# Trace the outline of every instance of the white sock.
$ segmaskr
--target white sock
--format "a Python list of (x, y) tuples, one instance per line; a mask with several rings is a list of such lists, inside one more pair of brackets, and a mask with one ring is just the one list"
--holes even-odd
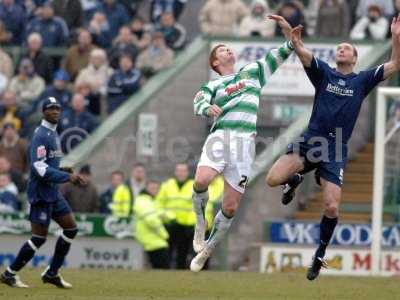
[(208, 190), (207, 190), (203, 192), (199, 193), (194, 190), (193, 189), (192, 199), (193, 203), (193, 207), (196, 215), (197, 220), (197, 224), (200, 226), (205, 226), (205, 211), (208, 200), (209, 199)]
[(223, 214), (222, 210), (219, 210), (214, 220), (214, 224), (208, 240), (207, 241), (206, 249), (213, 251), (221, 240), (223, 239), (232, 224), (233, 218), (228, 218)]

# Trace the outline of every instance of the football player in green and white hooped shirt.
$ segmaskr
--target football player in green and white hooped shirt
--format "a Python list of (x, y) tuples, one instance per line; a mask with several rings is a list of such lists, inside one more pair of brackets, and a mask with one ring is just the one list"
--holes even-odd
[[(197, 167), (193, 192), (193, 205), (197, 220), (193, 243), (194, 250), (198, 253), (191, 262), (190, 269), (195, 272), (200, 271), (216, 246), (229, 229), (247, 183), (249, 177), (254, 156), (257, 114), (261, 90), (270, 77), (292, 52), (293, 47), (290, 41), (286, 41), (280, 48), (272, 50), (261, 59), (245, 66), (238, 72), (234, 71), (235, 57), (231, 49), (224, 45), (217, 45), (210, 53), (210, 67), (222, 77), (206, 83), (195, 96), (194, 105), (195, 114), (215, 118), (210, 134), (205, 142), (200, 160)], [(204, 215), (208, 197), (208, 184), (220, 173), (224, 174), (225, 183), (222, 207), (214, 219), (214, 225), (207, 241), (205, 241), (205, 233), (207, 226)], [(272, 15), (267, 17), (275, 21), (281, 27), (286, 39), (290, 40), (292, 28), (282, 16)]]

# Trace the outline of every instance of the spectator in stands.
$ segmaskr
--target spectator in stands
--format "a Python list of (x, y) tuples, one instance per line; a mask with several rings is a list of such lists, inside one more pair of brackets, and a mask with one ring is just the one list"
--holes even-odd
[(69, 79), (69, 75), (64, 69), (60, 69), (55, 72), (52, 85), (47, 86), (43, 93), (39, 96), (35, 104), (34, 112), (35, 110), (36, 112), (38, 108), (41, 109), (41, 104), (44, 99), (48, 99), (49, 97), (53, 97), (57, 99), (61, 105), (63, 110), (70, 108), (70, 103), (72, 95), (67, 86)]
[(11, 43), (12, 39), (12, 35), (7, 29), (3, 21), (1, 19), (0, 21), (0, 42), (2, 45), (6, 45)]
[(98, 11), (102, 12), (107, 17), (109, 25), (110, 25), (110, 32), (111, 36), (117, 36), (118, 33), (121, 27), (129, 22), (129, 17), (123, 5), (119, 3), (115, 0), (103, 0), (100, 4)]
[(362, 17), (355, 25), (351, 31), (350, 34), (351, 39), (357, 40), (368, 39), (378, 40), (382, 40), (386, 38), (389, 26), (388, 20), (382, 15), (381, 8), (377, 5), (371, 5), (368, 9), (368, 16)]
[(11, 181), (16, 187), (17, 192), (21, 193), (25, 191), (26, 189), (26, 180), (24, 179), (23, 174), (11, 168), (11, 165), (7, 158), (3, 156), (0, 156), (0, 174), (9, 174)]
[(67, 25), (70, 30), (74, 30), (82, 26), (84, 17), (81, 2), (80, 0), (53, 0), (54, 13), (58, 16), (65, 20)]
[[(306, 29), (306, 24), (303, 12), (302, 10), (303, 8), (298, 2), (294, 1), (289, 1), (284, 3), (278, 11), (277, 14), (284, 17), (286, 20), (293, 28), (299, 25), (303, 25), (304, 29), (303, 30), (303, 35), (306, 35), (307, 30)], [(284, 36), (283, 34), (280, 26), (276, 26), (275, 35), (278, 36)]]
[[(71, 103), (71, 109), (67, 109), (62, 112), (62, 116), (59, 125), (59, 131), (62, 132), (68, 129), (72, 128), (77, 129), (76, 134), (82, 133), (82, 139), (86, 137), (86, 135), (92, 133), (98, 125), (98, 122), (95, 116), (86, 110), (86, 99), (80, 94), (75, 94), (73, 95)], [(77, 145), (79, 141), (76, 141), (71, 147), (73, 148)]]
[(0, 143), (0, 156), (6, 157), (10, 163), (12, 169), (17, 171), (22, 174), (27, 173), (28, 169), (27, 154), (28, 146), (28, 142), (24, 138), (20, 138), (14, 124), (12, 123), (5, 123), (3, 126), (1, 142)]
[(316, 35), (322, 37), (345, 37), (348, 35), (350, 28), (350, 13), (349, 8), (346, 1), (340, 0), (322, 0), (320, 4), (318, 15), (316, 30)]
[(199, 19), (201, 30), (203, 34), (215, 36), (231, 36), (236, 35), (236, 29), (239, 25), (245, 16), (249, 15), (249, 10), (245, 4), (240, 0), (208, 0), (205, 4), (201, 10), (199, 15)]
[(161, 70), (166, 68), (172, 65), (174, 57), (174, 53), (171, 49), (166, 46), (163, 34), (162, 32), (156, 31), (153, 35), (151, 45), (139, 55), (137, 62), (137, 66), (142, 72), (145, 77), (150, 77)]
[(18, 107), (17, 105), (16, 96), (15, 92), (8, 90), (3, 93), (1, 98), (0, 105), (0, 126), (2, 127), (6, 123), (13, 123), (17, 131), (21, 129), (23, 124), (23, 117), (21, 111)]
[(25, 58), (21, 60), (18, 70), (19, 70), (17, 75), (13, 77), (8, 88), (16, 94), (17, 103), (21, 108), (26, 109), (32, 105), (34, 100), (43, 92), (45, 87), (45, 83), (44, 79), (37, 75), (34, 68), (33, 62), (29, 58)]
[(268, 3), (264, 0), (253, 0), (251, 6), (251, 14), (243, 18), (239, 28), (239, 36), (260, 36), (269, 38), (274, 36), (275, 30), (275, 22), (266, 22), (265, 16), (270, 13), (270, 9)]
[(85, 68), (81, 70), (76, 79), (75, 84), (78, 85), (84, 82), (89, 83), (93, 93), (98, 93), (105, 96), (107, 89), (107, 84), (111, 75), (112, 75), (113, 71), (108, 64), (106, 52), (102, 49), (93, 49), (90, 54), (90, 58), (89, 65)]
[(16, 187), (14, 183), (12, 183), (10, 177), (8, 173), (0, 173), (0, 213), (13, 213), (18, 212), (21, 208), (21, 203), (17, 196), (18, 192)]
[(78, 43), (72, 46), (68, 49), (63, 62), (64, 68), (68, 73), (71, 79), (75, 81), (75, 78), (81, 70), (87, 66), (89, 61), (89, 57), (92, 50), (96, 48), (92, 43), (92, 39), (91, 35), (89, 31), (85, 29), (80, 29), (78, 36)]
[(83, 81), (78, 84), (75, 84), (74, 89), (75, 93), (77, 93), (81, 94), (85, 98), (87, 102), (86, 106), (88, 111), (96, 116), (98, 116), (103, 112), (103, 108), (105, 109), (107, 105), (105, 104), (107, 103), (101, 103), (106, 101), (105, 97), (104, 97), (100, 94), (92, 91), (91, 84), (85, 81)]
[(108, 48), (110, 47), (112, 42), (112, 38), (108, 21), (104, 13), (98, 12), (96, 12), (93, 16), (89, 24), (88, 29), (89, 31), (92, 35), (94, 43), (98, 46), (104, 48)]
[(46, 1), (42, 6), (37, 9), (37, 16), (28, 23), (25, 36), (29, 36), (32, 32), (38, 32), (42, 36), (43, 42), (43, 47), (62, 47), (66, 45), (68, 41), (69, 37), (69, 31), (67, 26), (64, 20), (60, 17), (54, 16), (54, 10), (52, 6), (50, 1)]
[(139, 163), (136, 163), (133, 167), (131, 173), (131, 175), (129, 179), (126, 183), (126, 184), (129, 188), (134, 199), (140, 192), (141, 192), (145, 189), (146, 185), (147, 178), (146, 175), (146, 171), (143, 164)]
[(174, 14), (173, 15), (175, 20), (178, 20), (182, 13), (186, 4), (187, 0), (151, 0), (150, 15), (150, 19), (152, 23), (158, 23), (160, 20), (161, 15), (166, 12)]
[(140, 51), (141, 51), (147, 48), (151, 41), (151, 35), (146, 27), (145, 21), (139, 15), (132, 20), (130, 28), (132, 33), (134, 37), (134, 43)]
[(110, 184), (110, 185), (100, 196), (100, 213), (109, 214), (111, 213), (110, 205), (111, 205), (113, 198), (113, 194), (116, 188), (120, 185), (124, 183), (124, 175), (122, 171), (117, 170), (111, 173)]
[(119, 59), (119, 69), (112, 75), (108, 84), (108, 113), (112, 113), (124, 102), (132, 95), (140, 89), (142, 78), (141, 72), (138, 69), (134, 67), (134, 63), (130, 55), (122, 55)]
[(86, 213), (95, 213), (99, 212), (99, 208), (100, 204), (97, 189), (91, 181), (91, 170), (89, 165), (85, 165), (79, 169), (79, 174), (86, 180), (87, 184), (85, 185), (75, 185), (69, 182), (61, 186), (60, 190), (63, 195), (68, 202), (71, 207), (73, 211), (77, 212)]
[(182, 50), (185, 45), (187, 41), (187, 34), (185, 28), (181, 25), (175, 22), (173, 14), (166, 12), (161, 15), (160, 24), (156, 29), (164, 34), (165, 41), (167, 46), (174, 50)]
[(12, 37), (11, 38), (11, 43), (15, 45), (19, 45), (23, 40), (23, 36), (24, 30), (27, 20), (27, 18), (23, 8), (19, 5), (15, 3), (15, 0), (3, 0), (0, 4), (0, 19), (4, 22), (6, 30), (11, 33)]
[(110, 49), (109, 54), (110, 60), (110, 64), (114, 69), (118, 68), (118, 63), (120, 55), (128, 55), (135, 61), (139, 53), (139, 49), (135, 46), (135, 38), (128, 26), (124, 26), (119, 29), (119, 34), (116, 38), (113, 43), (113, 47)]
[(387, 17), (391, 17), (394, 13), (394, 7), (393, 0), (361, 0), (363, 1), (359, 1), (356, 12), (357, 18), (367, 17), (369, 14), (369, 8), (371, 5), (375, 5), (379, 6), (382, 16)]
[(7, 79), (7, 81), (10, 81), (13, 76), (14, 70), (13, 62), (9, 55), (4, 50), (0, 48), (0, 73), (4, 75)]
[(52, 58), (46, 55), (42, 50), (42, 38), (40, 34), (36, 32), (29, 34), (27, 41), (27, 49), (23, 56), (28, 58), (33, 61), (34, 68), (36, 73), (45, 80), (46, 84), (51, 83), (54, 70), (54, 67)]

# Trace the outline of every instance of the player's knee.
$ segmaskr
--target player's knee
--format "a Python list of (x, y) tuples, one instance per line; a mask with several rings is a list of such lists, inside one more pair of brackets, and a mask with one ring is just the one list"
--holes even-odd
[(64, 229), (62, 233), (62, 237), (65, 241), (70, 242), (75, 238), (78, 232), (78, 229), (76, 228), (72, 228), (74, 229)]
[(266, 184), (271, 187), (275, 187), (279, 185), (280, 185), (280, 180), (273, 172), (269, 172), (266, 177)]
[(207, 190), (209, 183), (208, 179), (204, 177), (196, 177), (194, 182), (194, 186), (193, 186), (196, 191), (203, 191)]
[(235, 214), (238, 208), (238, 205), (235, 203), (227, 203), (223, 205), (222, 210), (225, 216), (229, 217), (233, 217)]
[(334, 218), (338, 217), (339, 213), (339, 211), (338, 204), (334, 202), (330, 202), (325, 205), (324, 213), (327, 217)]
[(36, 250), (40, 248), (46, 241), (46, 237), (34, 235), (31, 238), (28, 242), (34, 250)]

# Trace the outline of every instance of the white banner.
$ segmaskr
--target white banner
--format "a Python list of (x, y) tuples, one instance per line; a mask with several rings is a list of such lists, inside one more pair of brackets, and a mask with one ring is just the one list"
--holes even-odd
[(138, 136), (137, 149), (137, 154), (145, 156), (155, 156), (157, 153), (157, 139), (158, 117), (156, 114), (144, 113), (139, 114), (138, 130), (137, 135)]
[[(64, 267), (77, 268), (117, 268), (137, 270), (143, 269), (144, 265), (144, 253), (142, 247), (135, 241), (131, 239), (121, 240), (109, 238), (76, 238), (73, 242), (69, 253), (65, 261)], [(0, 268), (4, 269), (13, 261), (20, 248), (25, 241), (23, 236), (17, 236), (5, 235), (1, 236), (0, 257)], [(45, 268), (49, 263), (53, 255), (56, 238), (49, 237), (45, 245), (43, 245), (35, 255), (33, 259), (29, 262), (28, 267), (39, 268)], [(27, 235), (25, 238), (28, 239)]]
[[(278, 69), (268, 81), (262, 92), (264, 95), (283, 96), (314, 96), (315, 90), (305, 73), (304, 69), (300, 61), (296, 55), (292, 54), (282, 66)], [(221, 40), (211, 43), (211, 49), (218, 44), (225, 44), (233, 50), (236, 56), (236, 71), (245, 65), (262, 58), (273, 48), (278, 48), (281, 44), (278, 42), (252, 42), (230, 41)], [(313, 52), (315, 57), (327, 62), (330, 66), (335, 67), (335, 56), (337, 44), (328, 44), (310, 43), (305, 46)], [(358, 51), (358, 61), (362, 60), (374, 47), (370, 45), (355, 45)], [(214, 72), (210, 70), (210, 78), (216, 78), (218, 75)]]
[[(315, 247), (306, 247), (265, 244), (261, 247), (260, 260), (260, 272), (265, 272), (269, 273), (278, 272), (293, 272), (300, 271), (305, 273), (310, 264), (315, 251)], [(322, 269), (320, 274), (333, 275), (343, 275), (366, 276), (371, 275), (371, 256), (370, 249), (332, 247), (327, 250), (326, 257), (328, 265), (328, 269)], [(382, 275), (400, 275), (400, 251), (382, 251), (381, 260), (381, 265)]]

